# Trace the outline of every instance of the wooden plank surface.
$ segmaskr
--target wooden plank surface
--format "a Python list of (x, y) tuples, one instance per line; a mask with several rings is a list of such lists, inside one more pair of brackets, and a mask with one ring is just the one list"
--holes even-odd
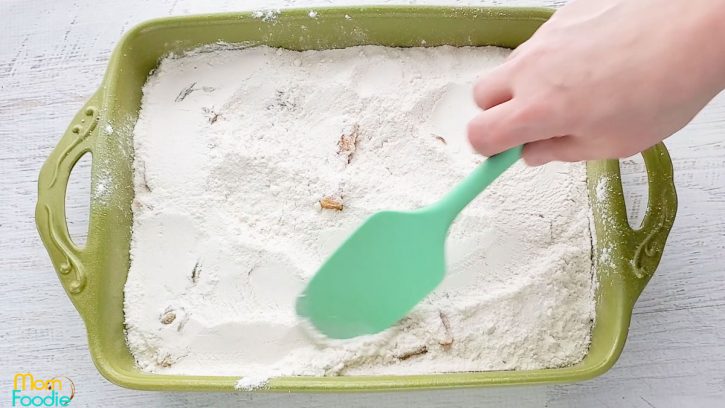
[[(160, 407), (283, 406), (308, 407), (402, 407), (409, 406), (432, 407), (482, 406), (513, 407), (725, 407), (725, 269), (722, 258), (725, 254), (725, 95), (721, 94), (686, 128), (668, 142), (674, 162), (680, 209), (661, 266), (637, 304), (629, 339), (621, 359), (609, 373), (595, 380), (579, 384), (519, 388), (352, 395), (292, 395), (168, 393), (149, 393), (122, 389), (105, 381), (92, 366), (82, 323), (60, 286), (37, 234), (33, 220), (38, 170), (73, 116), (100, 83), (112, 47), (133, 24), (154, 17), (192, 13), (296, 6), (307, 7), (370, 3), (380, 4), (527, 5), (559, 6), (566, 1), (547, 0), (431, 1), (299, 0), (195, 1), (191, 0), (123, 1), (100, 0), (58, 1), (0, 0), (0, 175), (0, 258), (4, 264), (3, 281), (0, 285), (0, 406), (8, 406), (13, 373), (23, 370), (45, 375), (64, 373), (75, 381), (78, 395), (72, 406), (97, 407), (156, 406)], [(71, 181), (68, 214), (71, 234), (82, 239), (86, 226), (89, 168), (87, 163), (76, 168)], [(633, 214), (642, 212), (646, 186), (641, 159), (624, 160), (623, 170), (628, 200)]]

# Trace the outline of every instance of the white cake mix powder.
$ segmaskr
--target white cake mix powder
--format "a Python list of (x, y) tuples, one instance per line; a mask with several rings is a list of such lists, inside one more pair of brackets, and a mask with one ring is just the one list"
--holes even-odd
[(125, 289), (126, 338), (139, 367), (148, 372), (194, 375), (239, 375), (239, 388), (261, 387), (272, 376), (301, 375), (412, 374), (464, 371), (531, 369), (565, 366), (579, 362), (587, 353), (594, 314), (594, 282), (591, 257), (590, 211), (583, 164), (552, 164), (535, 169), (516, 164), (458, 216), (447, 241), (448, 273), (442, 285), (397, 325), (380, 334), (345, 341), (315, 340), (302, 328), (294, 310), (295, 298), (322, 262), (361, 221), (378, 210), (416, 208), (439, 199), (483, 160), (469, 150), (465, 137), (466, 121), (477, 111), (471, 100), (471, 88), (477, 76), (502, 62), (509, 51), (496, 48), (427, 48), (400, 49), (367, 46), (339, 50), (296, 52), (260, 47), (237, 50), (212, 50), (164, 59), (144, 88), (142, 106), (134, 134), (135, 158), (135, 193), (131, 265)]

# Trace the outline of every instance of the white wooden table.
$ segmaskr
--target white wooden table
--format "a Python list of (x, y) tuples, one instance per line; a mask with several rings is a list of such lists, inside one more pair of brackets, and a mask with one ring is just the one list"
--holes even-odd
[[(38, 170), (73, 116), (100, 83), (111, 49), (123, 33), (136, 23), (153, 17), (203, 12), (295, 6), (308, 7), (368, 3), (364, 0), (327, 1), (323, 0), (222, 0), (211, 2), (187, 0), (122, 0), (0, 0), (0, 205), (0, 256), (3, 266), (0, 287), (0, 406), (8, 406), (13, 373), (28, 370), (40, 375), (66, 374), (76, 382), (78, 394), (71, 406), (104, 407), (258, 406), (331, 407), (407, 407), (495, 406), (500, 407), (725, 407), (725, 267), (722, 259), (725, 255), (725, 95), (721, 94), (688, 127), (670, 140), (680, 201), (678, 215), (661, 266), (636, 306), (628, 342), (619, 363), (605, 376), (581, 384), (516, 388), (352, 395), (148, 393), (122, 389), (104, 380), (91, 363), (82, 322), (61, 288), (37, 234), (33, 220)], [(80, 238), (85, 234), (90, 171), (87, 163), (76, 168), (70, 184), (69, 216), (71, 233)], [(628, 200), (635, 213), (641, 212), (644, 175), (640, 159), (625, 161), (624, 170)], [(418, 0), (418, 4), (560, 5), (566, 1), (546, 0), (432, 1)]]

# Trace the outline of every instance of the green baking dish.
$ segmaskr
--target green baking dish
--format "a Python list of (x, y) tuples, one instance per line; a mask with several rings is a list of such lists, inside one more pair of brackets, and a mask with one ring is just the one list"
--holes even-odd
[[(114, 51), (101, 87), (76, 116), (41, 170), (35, 222), (62, 284), (86, 324), (90, 353), (99, 371), (109, 380), (124, 387), (149, 390), (232, 391), (237, 377), (185, 376), (148, 374), (138, 370), (124, 340), (123, 289), (129, 267), (129, 248), (132, 220), (132, 131), (139, 109), (142, 85), (162, 56), (216, 42), (271, 45), (295, 50), (339, 48), (370, 43), (397, 47), (451, 45), (494, 45), (514, 48), (528, 38), (551, 14), (551, 10), (523, 8), (364, 7), (317, 10), (316, 18), (309, 17), (308, 10), (289, 10), (270, 17), (239, 13), (158, 19), (139, 25), (126, 34)], [(272, 379), (266, 391), (357, 391), (423, 389), (580, 381), (602, 374), (614, 364), (623, 349), (634, 304), (659, 263), (677, 208), (671, 162), (663, 144), (643, 152), (649, 183), (649, 204), (640, 229), (631, 229), (628, 224), (622, 191), (618, 160), (588, 162), (588, 180), (596, 237), (592, 255), (596, 261), (606, 256), (611, 261), (597, 264), (598, 286), (595, 324), (590, 352), (582, 362), (570, 367), (543, 370), (457, 373), (428, 375), (329, 377), (293, 377)], [(65, 218), (65, 194), (69, 176), (76, 162), (88, 151), (93, 155), (91, 205), (87, 245), (78, 247), (70, 240)], [(606, 182), (610, 188), (596, 188)]]

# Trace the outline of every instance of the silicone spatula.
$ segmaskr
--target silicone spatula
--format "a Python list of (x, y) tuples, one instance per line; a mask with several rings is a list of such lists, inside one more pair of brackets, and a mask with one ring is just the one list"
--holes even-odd
[(403, 317), (441, 282), (445, 274), (445, 257), (444, 244), (449, 227), (460, 212), (493, 181), (521, 157), (521, 147), (517, 147), (488, 158), (441, 200), (424, 208), (409, 212), (385, 211), (372, 215), (327, 259), (297, 299), (296, 308), (298, 315), (309, 320), (318, 331), (330, 338), (342, 339), (380, 332), (393, 325)]

